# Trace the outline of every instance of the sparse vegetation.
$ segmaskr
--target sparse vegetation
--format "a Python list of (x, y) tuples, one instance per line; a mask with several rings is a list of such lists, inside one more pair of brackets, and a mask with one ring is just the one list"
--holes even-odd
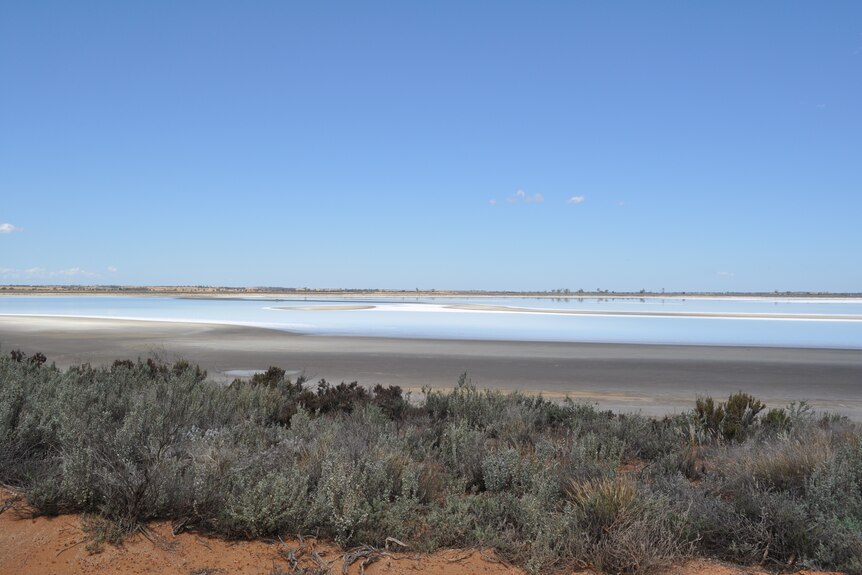
[(396, 387), (368, 389), (355, 383), (291, 381), (279, 368), (224, 387), (210, 382), (199, 368), (187, 364), (121, 360), (108, 367), (79, 366), (60, 371), (41, 356), (13, 352), (0, 358), (0, 482), (22, 489), (38, 514), (85, 513), (94, 549), (151, 519), (169, 519), (182, 528), (204, 530), (235, 538), (265, 537), (313, 532), (346, 546), (383, 545), (390, 536), (420, 551), (449, 546), (494, 546), (503, 557), (537, 573), (590, 565), (615, 573), (647, 573), (689, 555), (715, 556), (742, 563), (821, 567), (862, 574), (862, 431), (858, 425), (838, 416), (817, 416), (804, 404), (768, 409), (757, 399), (740, 392), (722, 402), (700, 397), (691, 412), (658, 421), (635, 414), (617, 415), (574, 401), (553, 402), (537, 397), (480, 391), (464, 376), (453, 391), (426, 390), (421, 401), (412, 402)]

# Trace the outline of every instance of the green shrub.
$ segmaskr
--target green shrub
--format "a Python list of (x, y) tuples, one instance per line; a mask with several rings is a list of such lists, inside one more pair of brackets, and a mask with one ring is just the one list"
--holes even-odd
[(711, 397), (698, 398), (696, 402), (695, 413), (703, 429), (707, 431), (716, 437), (720, 437), (728, 441), (738, 441), (743, 439), (755, 423), (757, 416), (765, 407), (761, 401), (748, 394), (742, 392), (738, 392), (730, 395), (726, 402), (716, 404)]
[(712, 397), (700, 397), (696, 399), (695, 412), (700, 422), (702, 428), (715, 435), (718, 435), (725, 416), (724, 408), (724, 404), (717, 404)]
[(785, 410), (780, 408), (773, 408), (767, 412), (762, 421), (762, 425), (767, 429), (771, 431), (784, 431), (790, 428), (791, 423), (791, 419)]
[(739, 392), (730, 395), (724, 407), (725, 415), (722, 424), (722, 433), (725, 438), (731, 441), (741, 439), (747, 431), (751, 428), (755, 421), (757, 416), (765, 407), (761, 401), (748, 394)]

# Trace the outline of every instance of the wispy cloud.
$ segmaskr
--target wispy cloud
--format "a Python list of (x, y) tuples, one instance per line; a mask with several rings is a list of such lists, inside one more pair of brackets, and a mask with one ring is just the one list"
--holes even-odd
[(724, 271), (720, 271), (716, 272), (716, 275), (724, 277), (732, 277), (736, 274), (734, 272)]
[(0, 268), (0, 278), (11, 280), (34, 280), (57, 279), (67, 279), (85, 277), (99, 277), (99, 274), (78, 267), (74, 267), (57, 270), (50, 270), (40, 267), (25, 268), (27, 269), (5, 268)]
[[(505, 198), (505, 203), (512, 205), (524, 204), (541, 203), (545, 200), (541, 193), (529, 194), (521, 189), (519, 189)], [(489, 205), (495, 206), (500, 202), (495, 198), (488, 201)]]
[(22, 231), (22, 229), (10, 223), (0, 223), (0, 234), (10, 234), (14, 232), (18, 232)]
[(108, 271), (113, 273), (119, 271), (117, 270), (119, 269), (114, 266), (107, 266), (107, 269)]
[(507, 203), (512, 204), (535, 203), (540, 203), (544, 201), (544, 197), (540, 193), (532, 194), (527, 194), (524, 190), (520, 189), (506, 199)]
[(576, 205), (584, 202), (586, 198), (582, 195), (577, 195), (579, 196), (573, 196), (569, 198), (566, 202), (568, 204), (572, 205)]

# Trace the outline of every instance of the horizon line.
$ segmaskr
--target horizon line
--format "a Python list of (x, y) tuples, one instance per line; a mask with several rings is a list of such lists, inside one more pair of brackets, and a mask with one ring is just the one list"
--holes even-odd
[(261, 286), (235, 286), (192, 284), (165, 284), (153, 285), (121, 284), (0, 284), (0, 292), (14, 293), (47, 291), (56, 292), (83, 292), (118, 293), (139, 291), (148, 292), (205, 293), (290, 293), (315, 294), (362, 294), (377, 293), (381, 294), (440, 295), (538, 295), (564, 298), (616, 296), (639, 297), (694, 295), (758, 296), (841, 296), (862, 297), (862, 292), (803, 290), (745, 291), (733, 290), (631, 290), (574, 290), (563, 288), (540, 290), (487, 289), (385, 288), (372, 288)]

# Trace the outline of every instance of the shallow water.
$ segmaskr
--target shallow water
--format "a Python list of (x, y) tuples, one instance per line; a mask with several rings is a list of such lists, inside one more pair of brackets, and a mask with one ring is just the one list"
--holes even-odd
[[(193, 299), (158, 297), (112, 296), (0, 296), (0, 314), (92, 317), (217, 323), (265, 327), (304, 334), (499, 340), (757, 346), (817, 347), (862, 349), (862, 300), (849, 299), (677, 298), (573, 298), (569, 299), (481, 297), (471, 298), (371, 298), (365, 297), (301, 298)], [(458, 305), (476, 306), (480, 309), (452, 309)], [(707, 318), (688, 314), (710, 314)]]

